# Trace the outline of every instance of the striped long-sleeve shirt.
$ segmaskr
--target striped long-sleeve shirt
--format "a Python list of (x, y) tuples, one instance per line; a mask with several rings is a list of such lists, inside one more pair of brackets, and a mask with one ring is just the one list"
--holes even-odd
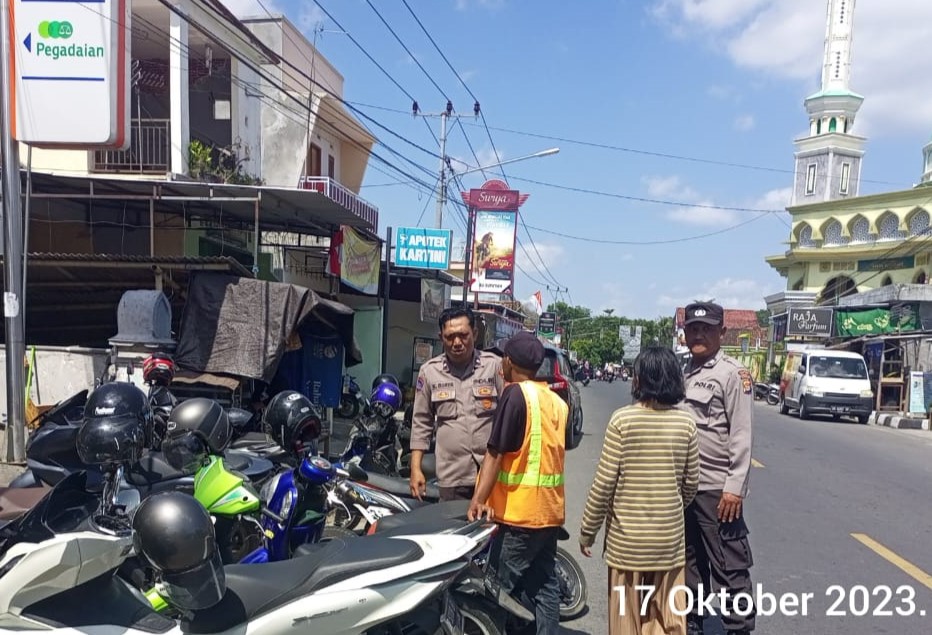
[(689, 415), (674, 409), (649, 409), (636, 404), (615, 411), (608, 424), (601, 456), (586, 503), (580, 535), (581, 545), (591, 546), (602, 525), (606, 524), (605, 561), (611, 568), (633, 571), (663, 571), (685, 565), (684, 507), (696, 496), (699, 478), (699, 452), (696, 426)]

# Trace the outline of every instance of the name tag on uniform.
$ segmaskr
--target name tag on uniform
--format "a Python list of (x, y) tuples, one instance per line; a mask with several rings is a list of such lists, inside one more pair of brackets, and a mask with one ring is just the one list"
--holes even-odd
[(449, 401), (455, 399), (455, 390), (451, 388), (438, 388), (432, 389), (431, 396), (431, 400), (434, 402)]

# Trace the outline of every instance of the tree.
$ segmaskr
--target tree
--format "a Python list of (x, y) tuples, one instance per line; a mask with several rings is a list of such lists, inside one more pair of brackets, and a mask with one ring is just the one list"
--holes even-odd
[(606, 315), (610, 317), (613, 315), (614, 311), (614, 309), (612, 308), (607, 308), (609, 309), (604, 309), (603, 311)]
[(770, 324), (770, 313), (767, 309), (757, 310), (756, 314), (758, 325), (762, 327), (768, 327)]

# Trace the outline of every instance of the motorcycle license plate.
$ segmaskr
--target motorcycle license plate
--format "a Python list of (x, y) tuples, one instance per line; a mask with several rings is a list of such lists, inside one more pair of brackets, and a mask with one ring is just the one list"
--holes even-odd
[(458, 606), (449, 593), (444, 593), (443, 598), (443, 607), (441, 615), (441, 625), (446, 635), (464, 635), (464, 618)]

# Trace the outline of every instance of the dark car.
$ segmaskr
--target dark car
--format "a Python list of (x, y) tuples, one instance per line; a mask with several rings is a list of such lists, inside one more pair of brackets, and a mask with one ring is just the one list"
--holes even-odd
[(567, 404), (569, 408), (569, 415), (566, 434), (566, 449), (573, 449), (577, 447), (582, 438), (583, 414), (580, 391), (574, 377), (573, 369), (569, 359), (564, 351), (553, 346), (545, 344), (545, 359), (536, 376), (536, 380), (548, 382), (550, 388), (560, 396)]

